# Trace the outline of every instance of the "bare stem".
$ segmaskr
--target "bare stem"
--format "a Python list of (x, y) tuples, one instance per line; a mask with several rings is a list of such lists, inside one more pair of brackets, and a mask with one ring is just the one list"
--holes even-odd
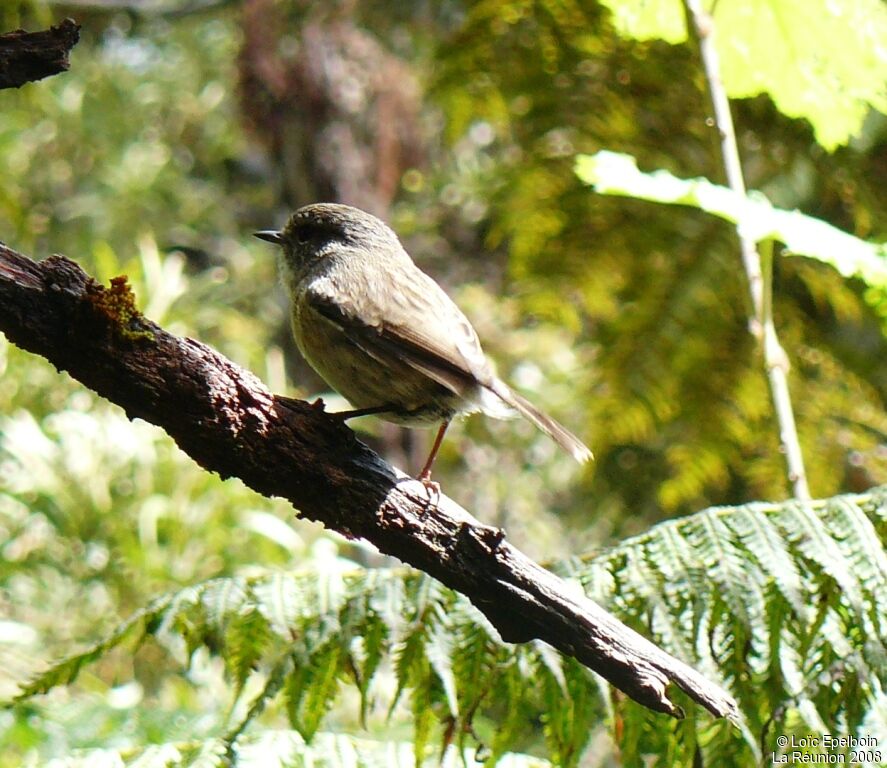
[[(773, 320), (772, 305), (772, 243), (763, 246), (770, 249), (763, 265), (756, 243), (737, 227), (743, 264), (747, 276), (753, 311), (751, 330), (760, 341), (779, 429), (781, 445), (786, 457), (789, 481), (797, 499), (809, 499), (810, 495), (788, 387), (787, 376), (790, 365), (786, 354), (779, 342)], [(697, 38), (721, 143), (722, 157), (729, 187), (738, 194), (745, 195), (746, 191), (729, 103), (721, 77), (719, 59), (714, 38), (715, 29), (713, 17), (703, 8), (702, 0), (683, 0)]]

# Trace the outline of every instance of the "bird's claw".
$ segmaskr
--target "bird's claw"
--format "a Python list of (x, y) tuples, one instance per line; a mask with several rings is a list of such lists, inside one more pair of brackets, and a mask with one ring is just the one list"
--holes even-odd
[(420, 475), (417, 479), (423, 486), (428, 496), (429, 504), (436, 506), (440, 500), (441, 494), (440, 484), (432, 480), (429, 473), (426, 475)]

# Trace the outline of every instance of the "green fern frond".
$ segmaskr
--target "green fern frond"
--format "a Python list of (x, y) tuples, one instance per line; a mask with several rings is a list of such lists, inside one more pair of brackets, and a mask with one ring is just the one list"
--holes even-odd
[(244, 717), (232, 728), (228, 732), (224, 738), (224, 742), (228, 745), (228, 752), (232, 751), (235, 743), (253, 722), (257, 719), (286, 683), (292, 670), (292, 658), (284, 655), (274, 666), (270, 671), (264, 686), (257, 696), (252, 701)]
[(417, 753), (423, 755), (438, 733), (454, 749), (477, 741), (488, 746), (490, 762), (520, 743), (530, 729), (543, 737), (556, 764), (575, 766), (593, 726), (609, 713), (617, 727), (623, 755), (665, 754), (681, 765), (699, 756), (708, 764), (731, 750), (749, 764), (775, 748), (772, 740), (781, 733), (853, 733), (880, 725), (884, 699), (884, 624), (887, 613), (887, 564), (882, 543), (887, 525), (887, 487), (864, 494), (808, 503), (759, 504), (713, 509), (664, 523), (603, 553), (563, 563), (558, 570), (655, 642), (730, 689), (740, 703), (744, 717), (740, 732), (685, 705), (691, 717), (682, 724), (663, 726), (663, 719), (617, 694), (579, 664), (538, 643), (507, 645), (469, 601), (422, 574), (403, 568), (326, 573), (269, 571), (244, 578), (216, 579), (158, 599), (97, 646), (57, 664), (22, 689), (22, 699), (71, 681), (83, 667), (126, 639), (139, 643), (151, 635), (175, 653), (203, 648), (223, 658), (236, 696), (255, 674), (262, 686), (243, 720), (228, 735), (234, 741), (280, 693), (291, 725), (307, 740), (315, 737), (341, 692), (349, 685), (359, 690), (364, 719), (380, 679), (388, 680), (389, 718), (403, 694), (408, 693)]
[(738, 540), (742, 548), (754, 561), (755, 571), (767, 581), (772, 581), (797, 614), (804, 617), (809, 613), (809, 608), (803, 598), (803, 587), (800, 573), (787, 545), (773, 521), (766, 515), (746, 514), (731, 514), (724, 517), (724, 522)]
[(168, 604), (168, 598), (164, 597), (154, 601), (148, 606), (131, 617), (106, 638), (90, 647), (86, 651), (66, 657), (54, 663), (46, 670), (27, 683), (20, 685), (20, 690), (13, 700), (23, 701), (37, 695), (44, 694), (56, 687), (69, 684), (76, 680), (83, 667), (101, 658), (112, 649), (130, 641), (135, 648), (142, 643), (144, 638), (155, 631), (158, 615)]
[[(588, 561), (575, 560), (565, 565), (564, 573), (585, 582), (609, 578), (608, 605), (663, 646), (724, 685), (738, 698), (746, 718), (744, 740), (751, 760), (769, 747), (775, 735), (795, 729), (798, 734), (833, 732), (852, 733), (874, 719), (883, 686), (885, 622), (887, 618), (887, 562), (883, 544), (887, 487), (859, 496), (848, 496), (810, 503), (754, 504), (733, 508), (716, 508), (664, 523)], [(632, 705), (621, 705), (624, 741), (649, 739), (650, 719)], [(709, 734), (692, 747), (710, 758), (708, 744), (721, 745), (725, 737), (717, 723), (704, 728)]]
[(224, 655), (226, 669), (235, 686), (235, 693), (239, 694), (248, 678), (256, 669), (263, 658), (272, 639), (272, 631), (270, 623), (260, 610), (254, 607), (237, 613), (232, 617), (227, 628), (226, 645), (227, 651)]
[[(415, 757), (412, 742), (375, 741), (338, 733), (319, 733), (309, 746), (297, 731), (265, 730), (238, 739), (232, 757), (222, 740), (214, 739), (198, 742), (156, 744), (136, 749), (98, 749), (82, 750), (66, 758), (51, 760), (52, 768), (94, 768), (98, 766), (114, 766), (118, 768), (169, 768), (173, 766), (211, 768), (231, 765), (233, 757), (238, 768), (413, 768), (425, 766), (429, 768), (453, 768), (474, 763), (476, 755), (469, 750), (460, 755), (450, 752), (444, 761), (437, 755)], [(549, 768), (550, 763), (539, 758), (512, 753), (504, 755), (498, 764), (501, 768)]]

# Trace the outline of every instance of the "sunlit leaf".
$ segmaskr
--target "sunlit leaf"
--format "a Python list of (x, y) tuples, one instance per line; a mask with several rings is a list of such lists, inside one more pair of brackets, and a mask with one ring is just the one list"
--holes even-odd
[[(766, 92), (785, 115), (809, 120), (821, 145), (830, 151), (859, 133), (866, 115), (871, 107), (887, 113), (887, 8), (880, 0), (750, 0), (728, 2), (708, 0), (705, 4), (714, 19), (705, 26), (713, 29), (721, 63), (721, 74), (728, 96), (742, 99)], [(619, 33), (642, 40), (660, 38), (674, 44), (687, 40), (682, 0), (605, 0)]]
[(784, 243), (786, 255), (806, 256), (829, 264), (845, 276), (859, 277), (872, 286), (887, 289), (887, 246), (872, 244), (848, 234), (825, 222), (797, 211), (776, 209), (760, 192), (744, 197), (725, 187), (714, 184), (705, 179), (681, 179), (664, 170), (640, 172), (634, 157), (602, 150), (594, 155), (578, 155), (575, 170), (580, 179), (601, 194), (631, 197), (660, 203), (691, 206), (734, 223), (743, 234), (756, 242), (773, 239)]

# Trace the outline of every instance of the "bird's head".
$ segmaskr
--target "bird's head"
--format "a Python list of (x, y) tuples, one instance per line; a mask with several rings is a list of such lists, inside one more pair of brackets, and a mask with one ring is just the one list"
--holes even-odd
[(287, 274), (297, 277), (314, 264), (328, 258), (349, 258), (361, 253), (396, 250), (401, 249), (397, 236), (387, 225), (375, 216), (354, 207), (330, 203), (316, 203), (296, 210), (282, 230), (267, 230), (254, 233), (256, 237), (280, 245), (282, 249), (282, 266)]

